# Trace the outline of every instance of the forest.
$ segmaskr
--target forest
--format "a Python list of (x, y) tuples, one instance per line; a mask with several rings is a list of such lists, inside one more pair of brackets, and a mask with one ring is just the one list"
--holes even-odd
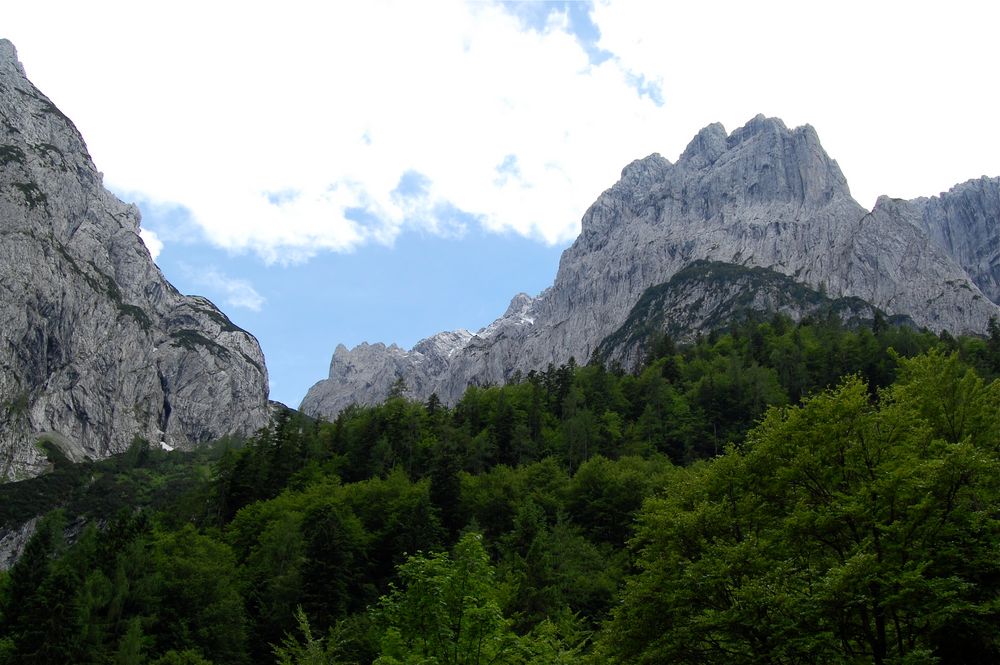
[(576, 362), (517, 377), (504, 386), (472, 386), (455, 406), (411, 400), (402, 381), (381, 406), (349, 408), (329, 423), (284, 408), (269, 427), (246, 440), (225, 439), (195, 452), (163, 451), (138, 439), (126, 454), (100, 462), (71, 464), (49, 447), (54, 470), (36, 479), (0, 486), (0, 525), (11, 528), (38, 514), (35, 532), (17, 563), (0, 575), (0, 664), (73, 663), (132, 665), (352, 664), (407, 665), (722, 663), (944, 664), (1000, 662), (1000, 337), (995, 322), (986, 339), (939, 335), (884, 323), (848, 330), (834, 317), (796, 323), (780, 316), (746, 322), (680, 346), (665, 336), (650, 341), (647, 361), (637, 373)]

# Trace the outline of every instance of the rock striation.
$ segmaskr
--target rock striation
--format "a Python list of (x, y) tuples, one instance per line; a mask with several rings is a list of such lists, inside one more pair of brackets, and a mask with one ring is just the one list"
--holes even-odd
[[(402, 378), (411, 386), (411, 396), (423, 398), (435, 391), (444, 402), (454, 403), (470, 383), (499, 383), (551, 363), (590, 359), (603, 339), (618, 329), (647, 288), (664, 283), (692, 262), (702, 260), (769, 269), (835, 298), (855, 296), (890, 315), (908, 316), (919, 326), (956, 333), (984, 333), (992, 316), (998, 316), (997, 247), (1000, 241), (996, 179), (967, 183), (938, 198), (905, 202), (882, 198), (872, 212), (857, 204), (837, 163), (826, 154), (813, 127), (788, 128), (778, 119), (758, 116), (730, 134), (719, 123), (707, 126), (697, 134), (674, 164), (656, 153), (624, 167), (620, 181), (602, 194), (583, 216), (581, 234), (562, 256), (554, 284), (536, 298), (518, 296), (503, 317), (471, 337), (458, 339), (445, 369), (433, 376), (416, 375), (408, 361), (389, 367), (388, 352), (338, 349), (340, 363), (370, 364)], [(386, 396), (332, 373), (309, 391), (301, 407), (309, 414), (331, 417), (349, 400), (370, 404)], [(334, 392), (339, 396), (335, 403), (323, 397)]]
[(251, 433), (266, 424), (268, 385), (263, 356), (256, 339), (236, 326), (206, 298), (182, 295), (162, 276), (139, 237), (139, 214), (136, 206), (124, 204), (106, 190), (75, 125), (29, 82), (10, 41), (0, 40), (0, 359), (0, 480), (12, 480), (44, 472), (47, 463), (37, 444), (42, 437), (58, 445), (70, 459), (99, 458), (125, 450), (136, 436), (172, 447), (189, 446), (234, 433)]

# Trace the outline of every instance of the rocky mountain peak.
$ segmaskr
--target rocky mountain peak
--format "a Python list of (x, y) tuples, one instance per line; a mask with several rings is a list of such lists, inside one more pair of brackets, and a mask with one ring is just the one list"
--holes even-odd
[(528, 310), (534, 301), (532, 297), (522, 292), (513, 297), (502, 318), (507, 318), (515, 316), (523, 316)]
[(640, 218), (648, 211), (681, 205), (684, 209), (675, 217), (686, 217), (693, 212), (700, 221), (733, 219), (737, 209), (745, 209), (747, 205), (768, 206), (779, 204), (792, 207), (784, 213), (789, 218), (803, 217), (796, 210), (802, 206), (814, 211), (827, 205), (836, 198), (851, 200), (847, 181), (836, 162), (827, 155), (814, 128), (808, 125), (789, 129), (782, 120), (759, 115), (728, 135), (721, 123), (713, 123), (700, 130), (674, 164), (656, 153), (632, 162), (623, 169), (620, 180), (602, 194), (583, 216), (580, 243), (583, 250), (589, 252), (600, 248), (620, 226), (623, 219)]
[[(807, 124), (790, 130), (782, 120), (759, 115), (727, 136), (720, 124), (709, 125), (698, 134), (678, 161), (678, 167), (691, 171), (702, 171), (711, 167), (711, 180), (720, 183), (728, 198), (742, 199), (748, 202), (785, 202), (814, 208), (824, 205), (836, 196), (851, 197), (847, 182), (836, 162), (827, 155), (814, 128)], [(718, 189), (713, 195), (722, 194)]]
[[(916, 325), (954, 333), (985, 332), (989, 318), (1000, 313), (1000, 212), (995, 182), (988, 179), (934, 199), (899, 202), (887, 198), (871, 213), (854, 201), (838, 164), (827, 155), (811, 125), (789, 129), (780, 119), (758, 115), (730, 134), (718, 122), (701, 129), (674, 164), (655, 153), (626, 165), (619, 181), (601, 194), (583, 216), (581, 236), (562, 255), (554, 284), (533, 300), (520, 293), (502, 316), (449, 354), (445, 363), (428, 363), (425, 353), (374, 354), (356, 349), (343, 355), (358, 369), (355, 380), (333, 373), (310, 390), (301, 407), (310, 414), (331, 416), (352, 400), (370, 404), (385, 398), (391, 378), (402, 377), (411, 388), (411, 396), (423, 399), (435, 391), (445, 403), (454, 403), (470, 384), (503, 383), (518, 374), (575, 359), (581, 363), (590, 359), (603, 339), (619, 329), (647, 288), (665, 283), (696, 260), (745, 269), (767, 269), (782, 277), (766, 298), (751, 282), (716, 290), (717, 301), (748, 298), (765, 308), (779, 302), (784, 279), (834, 299), (858, 299), (890, 316), (910, 317)], [(705, 303), (707, 280), (686, 280), (688, 289), (678, 307)], [(685, 314), (688, 320), (711, 321), (720, 308)]]
[(13, 43), (6, 39), (0, 38), (0, 70), (5, 70), (18, 76), (25, 77), (25, 72), (23, 66), (18, 59), (16, 48)]
[(665, 179), (674, 166), (670, 162), (656, 152), (644, 158), (633, 161), (622, 170), (620, 180), (600, 196), (584, 214), (581, 225), (582, 229), (581, 236), (589, 239), (594, 242), (599, 242), (612, 228), (612, 223), (619, 218), (621, 211), (633, 207), (654, 188)]
[(743, 143), (755, 137), (763, 135), (769, 135), (779, 139), (789, 133), (789, 129), (780, 118), (773, 117), (769, 117), (759, 113), (744, 125), (733, 132), (729, 139), (732, 145)]
[(697, 169), (706, 168), (715, 163), (728, 148), (728, 136), (724, 127), (721, 123), (716, 122), (704, 127), (690, 142), (678, 160), (689, 168)]
[(635, 160), (622, 169), (620, 180), (613, 188), (628, 190), (635, 190), (650, 187), (662, 179), (672, 166), (671, 162), (657, 153), (652, 153), (647, 157)]

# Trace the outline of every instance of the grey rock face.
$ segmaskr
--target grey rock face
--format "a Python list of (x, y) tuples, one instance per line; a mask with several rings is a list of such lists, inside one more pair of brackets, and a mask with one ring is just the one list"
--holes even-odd
[(996, 303), (1000, 303), (1000, 177), (983, 177), (957, 185), (939, 196), (905, 201), (881, 197), (876, 204), (874, 214), (893, 211), (912, 223), (960, 264), (986, 296)]
[[(626, 166), (620, 181), (600, 196), (583, 217), (581, 234), (562, 256), (554, 285), (534, 299), (525, 300), (452, 352), (446, 371), (410, 394), (423, 398), (433, 389), (446, 402), (454, 403), (470, 383), (504, 382), (514, 374), (565, 362), (571, 357), (586, 362), (603, 339), (620, 327), (646, 288), (663, 283), (694, 260), (708, 260), (744, 266), (768, 268), (834, 297), (857, 296), (889, 314), (908, 315), (920, 326), (957, 333), (981, 333), (1000, 310), (976, 285), (988, 286), (992, 278), (971, 276), (973, 266), (995, 266), (996, 253), (974, 254), (970, 248), (998, 245), (997, 217), (986, 187), (979, 214), (943, 216), (955, 227), (976, 227), (983, 237), (967, 250), (961, 243), (934, 241), (927, 228), (943, 215), (921, 216), (932, 204), (882, 205), (869, 213), (854, 200), (838, 164), (825, 153), (812, 126), (788, 129), (780, 120), (758, 116), (728, 135), (720, 124), (710, 125), (697, 134), (675, 164), (655, 154)], [(308, 413), (331, 416), (337, 411), (314, 408), (324, 394), (332, 391), (362, 404), (377, 401), (385, 395), (359, 392), (360, 386), (333, 374), (313, 387), (302, 406)], [(412, 372), (406, 364), (393, 369), (408, 382)], [(344, 360), (356, 352), (342, 350)]]
[(36, 529), (39, 518), (35, 517), (15, 527), (0, 530), (0, 570), (9, 570), (17, 562)]
[(174, 447), (195, 445), (229, 433), (252, 433), (267, 420), (267, 374), (259, 344), (204, 298), (182, 296), (164, 279), (139, 237), (139, 211), (106, 191), (75, 126), (27, 80), (10, 41), (0, 41), (0, 342), (0, 480), (15, 479), (43, 472), (46, 462), (35, 445), (40, 436), (54, 441), (72, 459), (99, 458), (125, 450), (136, 435)]
[(421, 341), (408, 352), (394, 344), (387, 347), (381, 343), (360, 345), (349, 351), (342, 343), (335, 350), (330, 366), (329, 378), (318, 383), (309, 390), (299, 409), (310, 414), (335, 414), (352, 404), (369, 404), (384, 400), (398, 379), (404, 379), (408, 396), (426, 397), (434, 392), (438, 380), (447, 374), (453, 356), (468, 343), (472, 336), (467, 330), (441, 333)]

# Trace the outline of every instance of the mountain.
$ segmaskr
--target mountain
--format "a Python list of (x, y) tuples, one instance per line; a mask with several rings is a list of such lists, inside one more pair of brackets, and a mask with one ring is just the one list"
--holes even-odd
[(602, 341), (595, 352), (596, 357), (606, 364), (614, 364), (627, 369), (638, 369), (646, 359), (648, 343), (664, 335), (677, 342), (692, 342), (697, 335), (725, 328), (731, 324), (780, 314), (798, 322), (808, 317), (823, 319), (832, 316), (850, 328), (874, 325), (880, 315), (890, 325), (916, 325), (905, 315), (887, 316), (877, 308), (855, 296), (832, 298), (783, 274), (761, 267), (750, 268), (728, 263), (697, 260), (677, 272), (666, 282), (646, 289), (621, 326)]
[(910, 222), (922, 231), (939, 247), (959, 263), (973, 281), (992, 302), (1000, 303), (1000, 178), (981, 177), (958, 185), (937, 197), (920, 198), (909, 201), (880, 197), (873, 212), (876, 217), (895, 216)]
[(181, 295), (162, 275), (139, 237), (139, 212), (135, 206), (122, 203), (102, 186), (102, 180), (75, 125), (29, 82), (10, 41), (0, 40), (0, 359), (0, 481), (40, 474), (48, 465), (38, 442), (43, 439), (59, 447), (69, 459), (100, 458), (125, 450), (136, 436), (170, 447), (189, 446), (233, 433), (252, 433), (268, 420), (268, 383), (264, 359), (256, 339), (236, 326), (206, 298)]
[(454, 402), (470, 383), (502, 383), (514, 375), (575, 359), (588, 360), (604, 338), (618, 330), (647, 288), (664, 283), (693, 261), (706, 260), (753, 268), (766, 268), (834, 298), (856, 297), (890, 315), (909, 316), (916, 325), (956, 333), (984, 333), (990, 318), (999, 314), (1000, 178), (973, 180), (935, 198), (900, 201), (883, 197), (871, 212), (854, 201), (838, 164), (826, 154), (813, 127), (787, 128), (780, 119), (758, 116), (730, 134), (719, 123), (707, 126), (697, 134), (674, 164), (656, 153), (624, 167), (620, 181), (602, 194), (583, 216), (581, 234), (562, 256), (554, 284), (535, 299), (520, 293), (503, 316), (476, 334), (446, 333), (421, 342), (410, 351), (378, 345), (336, 349), (328, 378), (311, 387), (300, 408), (311, 414), (331, 417), (352, 402), (372, 403), (383, 399), (398, 377), (405, 381), (412, 397), (424, 398), (434, 391), (444, 402)]

